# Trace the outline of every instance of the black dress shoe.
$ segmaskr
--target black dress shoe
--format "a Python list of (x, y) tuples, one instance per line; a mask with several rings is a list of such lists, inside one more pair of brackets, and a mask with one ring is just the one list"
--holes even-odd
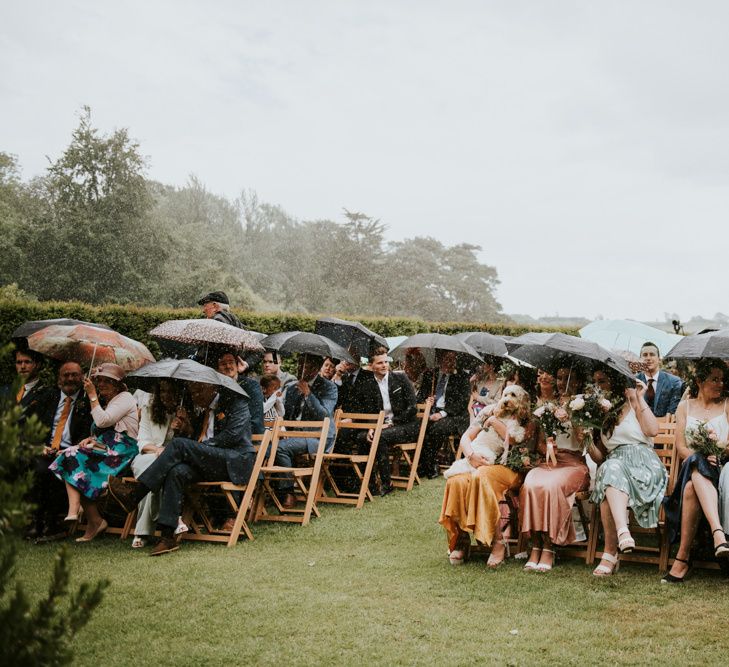
[(684, 563), (689, 566), (684, 575), (680, 577), (673, 575), (669, 572), (664, 575), (661, 580), (661, 583), (678, 584), (683, 583), (691, 571), (691, 565), (690, 561), (678, 558), (673, 559), (675, 560)]

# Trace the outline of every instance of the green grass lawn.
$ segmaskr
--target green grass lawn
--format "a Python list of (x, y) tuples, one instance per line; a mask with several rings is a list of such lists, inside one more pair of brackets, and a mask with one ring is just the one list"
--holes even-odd
[[(729, 582), (714, 571), (699, 571), (682, 586), (660, 585), (658, 568), (626, 563), (616, 577), (596, 580), (582, 561), (564, 560), (549, 574), (523, 573), (520, 562), (511, 560), (495, 572), (487, 569), (482, 558), (456, 568), (447, 563), (444, 533), (437, 523), (444, 481), (430, 481), (408, 494), (400, 492), (366, 505), (362, 510), (325, 505), (321, 517), (306, 528), (290, 525), (254, 524), (255, 541), (229, 549), (222, 545), (186, 542), (179, 552), (154, 559), (109, 535), (87, 545), (70, 545), (74, 582), (108, 576), (112, 583), (101, 606), (75, 643), (77, 665), (203, 664), (489, 664), (600, 664), (681, 665), (726, 664)], [(18, 574), (28, 591), (39, 595), (46, 588), (56, 547), (23, 545)]]

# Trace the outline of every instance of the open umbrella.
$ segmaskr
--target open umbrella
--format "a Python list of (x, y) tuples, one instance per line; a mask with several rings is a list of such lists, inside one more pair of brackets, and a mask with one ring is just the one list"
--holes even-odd
[(475, 331), (473, 332), (462, 332), (455, 335), (456, 338), (465, 342), (472, 347), (481, 355), (488, 355), (500, 357), (505, 357), (508, 353), (507, 344), (503, 339), (487, 332), (481, 331)]
[(683, 337), (675, 344), (665, 356), (672, 359), (695, 359), (706, 358), (729, 359), (729, 329), (725, 329), (712, 332)]
[(597, 343), (607, 349), (623, 349), (639, 354), (642, 345), (649, 341), (657, 345), (661, 353), (665, 354), (666, 350), (671, 349), (682, 337), (633, 320), (595, 320), (578, 331), (581, 337)]
[(420, 349), (429, 367), (435, 366), (435, 352), (437, 349), (453, 351), (470, 356), (483, 363), (483, 359), (475, 349), (467, 343), (454, 336), (444, 334), (432, 333), (421, 333), (409, 337), (391, 351), (391, 355), (395, 361), (400, 361), (404, 360), (407, 349), (418, 348)]
[(344, 348), (330, 339), (321, 335), (308, 332), (292, 331), (273, 334), (268, 336), (260, 341), (261, 345), (268, 350), (278, 351), (283, 354), (309, 354), (324, 357), (330, 357), (352, 363), (357, 363), (350, 353)]
[(315, 333), (326, 337), (334, 341), (341, 346), (362, 356), (368, 356), (373, 345), (389, 347), (386, 340), (357, 321), (351, 321), (330, 317), (325, 317), (317, 320), (315, 326)]
[(127, 374), (125, 381), (131, 386), (148, 391), (153, 391), (156, 384), (162, 379), (170, 379), (180, 381), (190, 381), (218, 385), (233, 392), (246, 396), (249, 395), (231, 378), (221, 374), (209, 367), (189, 359), (165, 359), (158, 362), (148, 364), (131, 373)]
[(187, 320), (172, 320), (164, 322), (152, 329), (149, 334), (155, 338), (191, 346), (216, 345), (235, 349), (242, 352), (253, 351), (263, 352), (263, 348), (258, 341), (258, 337), (251, 332), (214, 319), (189, 319)]
[(116, 363), (126, 371), (134, 370), (155, 360), (145, 345), (110, 329), (104, 329), (86, 324), (76, 325), (54, 325), (48, 326), (28, 336), (28, 345), (30, 349), (57, 360), (71, 360), (90, 367), (106, 362)]
[(560, 333), (550, 334), (538, 342), (528, 342), (530, 333), (513, 340), (514, 345), (523, 338), (527, 340), (509, 353), (514, 357), (551, 373), (555, 372), (559, 367), (570, 366), (576, 363), (581, 364), (588, 370), (593, 370), (601, 364), (621, 374), (630, 380), (631, 386), (635, 383), (633, 373), (629, 366), (627, 361), (590, 341)]

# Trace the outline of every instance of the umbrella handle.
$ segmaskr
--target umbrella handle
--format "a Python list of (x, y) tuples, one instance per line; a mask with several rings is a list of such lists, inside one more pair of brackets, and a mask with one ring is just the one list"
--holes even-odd
[(435, 371), (432, 377), (431, 390), (430, 395), (434, 396), (435, 395), (436, 381), (436, 375)]
[(94, 351), (93, 349), (92, 357), (87, 376), (87, 378), (90, 378), (91, 370), (93, 369), (93, 365), (95, 360), (95, 356), (97, 348), (97, 343), (94, 343)]

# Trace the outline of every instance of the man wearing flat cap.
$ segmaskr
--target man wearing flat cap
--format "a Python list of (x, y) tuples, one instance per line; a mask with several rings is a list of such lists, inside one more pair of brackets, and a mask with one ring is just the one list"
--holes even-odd
[(206, 318), (217, 320), (230, 325), (240, 328), (244, 328), (241, 322), (236, 315), (232, 313), (227, 295), (222, 291), (214, 291), (205, 295), (197, 302), (202, 308), (203, 313)]

